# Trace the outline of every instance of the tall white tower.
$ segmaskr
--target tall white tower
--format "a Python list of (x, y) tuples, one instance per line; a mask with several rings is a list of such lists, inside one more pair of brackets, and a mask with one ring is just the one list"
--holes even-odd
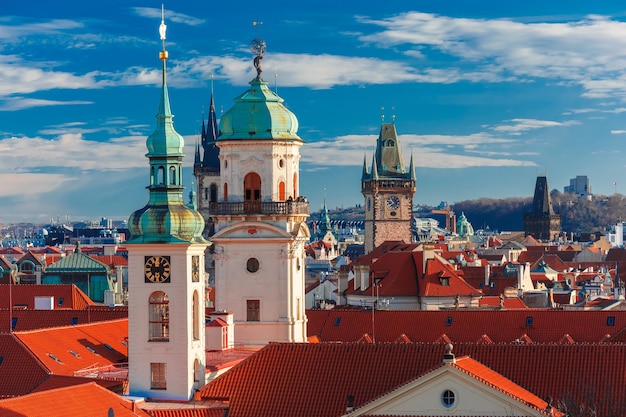
[(250, 88), (234, 100), (236, 104), (222, 116), (217, 143), (220, 149), (220, 194), (217, 202), (210, 203), (209, 210), (211, 217), (215, 220), (216, 232), (211, 238), (215, 246), (215, 293), (217, 309), (233, 312), (235, 321), (235, 342), (250, 345), (262, 345), (271, 341), (294, 342), (306, 341), (306, 319), (304, 307), (304, 287), (305, 283), (304, 246), (310, 235), (306, 222), (309, 215), (309, 203), (299, 195), (299, 151), (304, 141), (297, 135), (298, 123), (295, 115), (282, 104), (283, 99), (269, 89), (268, 84), (261, 77), (261, 62), (265, 48), (265, 41), (256, 38), (251, 44), (257, 76), (250, 83)]
[(129, 371), (130, 391), (132, 395), (164, 399), (189, 400), (195, 389), (205, 385), (204, 291), (204, 253), (208, 243), (201, 237), (205, 222), (200, 214), (183, 203), (182, 167), (184, 139), (174, 130), (166, 82), (166, 62), (168, 55), (164, 46), (166, 28), (162, 19), (160, 31), (163, 48), (160, 54), (163, 70), (163, 81), (156, 129), (147, 139), (150, 179), (148, 204), (131, 215), (128, 222), (132, 238), (127, 242), (129, 262)]

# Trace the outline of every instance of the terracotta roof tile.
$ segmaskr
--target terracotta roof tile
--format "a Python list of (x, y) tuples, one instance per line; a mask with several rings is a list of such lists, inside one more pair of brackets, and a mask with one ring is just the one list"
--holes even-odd
[(73, 284), (40, 284), (42, 285), (31, 284), (9, 285), (4, 284), (0, 286), (0, 308), (9, 308), (9, 299), (12, 299), (13, 306), (25, 306), (29, 309), (34, 309), (34, 300), (35, 296), (50, 296), (54, 297), (54, 309), (82, 309), (95, 304), (86, 294)]
[(137, 408), (134, 411), (132, 402), (92, 382), (91, 383), (84, 384), (35, 393), (16, 398), (0, 401), (0, 416), (13, 416), (20, 415), (32, 417), (66, 417), (103, 416), (107, 415), (109, 409), (113, 409), (115, 417), (134, 416), (151, 417), (147, 413)]
[(0, 397), (11, 397), (25, 395), (46, 379), (48, 375), (48, 372), (42, 363), (33, 356), (21, 341), (12, 334), (0, 334), (0, 358), (2, 358), (0, 365)]
[[(301, 417), (304, 409), (309, 417), (330, 417), (344, 415), (349, 394), (353, 395), (357, 407), (437, 367), (442, 363), (445, 344), (356, 344), (352, 343), (292, 344), (275, 344), (267, 346), (256, 354), (200, 389), (201, 399), (230, 401), (230, 417), (254, 416), (259, 417)], [(626, 396), (626, 345), (561, 344), (531, 345), (509, 344), (468, 344), (454, 344), (454, 351), (457, 357), (467, 355), (540, 398), (554, 398), (553, 404), (566, 403), (593, 407), (598, 415), (624, 415), (623, 400)], [(319, 381), (333, 381), (332, 384)]]
[[(377, 310), (374, 315), (375, 325), (375, 338), (377, 342), (394, 342), (403, 334), (414, 342), (435, 342), (444, 332), (453, 343), (474, 343), (486, 334), (495, 343), (508, 343), (518, 339), (525, 335), (536, 343), (557, 343), (566, 333), (578, 343), (597, 343), (607, 335), (623, 335), (626, 342), (626, 311), (621, 310), (591, 311), (530, 309), (497, 310), (474, 310), (458, 311), (452, 310), (430, 311), (393, 311)], [(360, 339), (364, 333), (372, 333), (372, 311), (332, 309), (333, 310), (307, 310), (308, 326), (308, 336), (318, 336), (322, 342), (354, 342)]]
[(66, 327), (14, 333), (17, 338), (24, 343), (37, 358), (54, 374), (71, 376), (82, 370), (127, 362), (128, 358), (128, 349), (126, 339), (128, 335), (128, 319), (121, 319), (112, 321)]
[(36, 310), (14, 309), (11, 315), (13, 319), (9, 319), (9, 309), (0, 309), (0, 332), (9, 332), (12, 326), (14, 331), (24, 331), (55, 327), (68, 326), (120, 319), (128, 317), (128, 307), (118, 307), (112, 308), (95, 306), (88, 309), (76, 310), (71, 309), (59, 310)]

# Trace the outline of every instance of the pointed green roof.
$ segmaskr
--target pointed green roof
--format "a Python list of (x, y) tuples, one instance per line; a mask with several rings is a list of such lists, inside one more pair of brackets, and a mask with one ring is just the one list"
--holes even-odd
[(156, 129), (147, 139), (148, 156), (150, 169), (149, 201), (144, 207), (132, 213), (128, 221), (129, 229), (131, 236), (127, 243), (207, 243), (202, 234), (205, 224), (202, 215), (197, 211), (188, 207), (183, 200), (182, 169), (184, 142), (183, 137), (174, 130), (166, 80), (166, 67), (167, 53), (164, 48), (159, 55), (162, 62), (163, 77)]

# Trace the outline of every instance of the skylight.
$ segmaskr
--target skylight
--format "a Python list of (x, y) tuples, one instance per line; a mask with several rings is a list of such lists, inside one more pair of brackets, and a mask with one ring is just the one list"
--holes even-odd
[(47, 355), (54, 360), (60, 364), (63, 364), (63, 362), (58, 358), (54, 355), (50, 353), (47, 354)]
[(67, 351), (74, 356), (78, 358), (80, 358), (80, 355), (77, 353), (71, 350)]

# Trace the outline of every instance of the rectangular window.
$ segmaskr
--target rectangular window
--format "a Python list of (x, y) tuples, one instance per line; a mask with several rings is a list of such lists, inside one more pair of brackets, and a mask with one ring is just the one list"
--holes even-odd
[(167, 389), (166, 380), (166, 363), (151, 363), (151, 389), (163, 390)]
[(247, 321), (260, 321), (260, 300), (247, 300)]
[(614, 326), (615, 324), (615, 316), (608, 316), (607, 319), (607, 326)]

